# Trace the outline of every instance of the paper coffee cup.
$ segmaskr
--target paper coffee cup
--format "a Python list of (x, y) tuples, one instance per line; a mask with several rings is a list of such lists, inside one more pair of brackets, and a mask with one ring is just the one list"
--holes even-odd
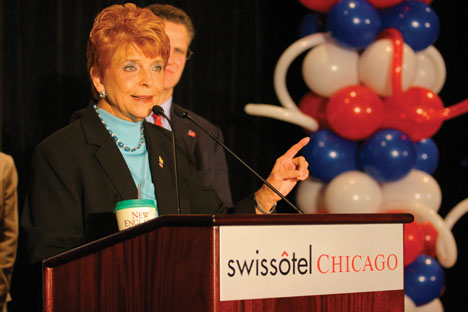
[(126, 200), (118, 202), (117, 203), (114, 211), (116, 215), (119, 231), (126, 229), (150, 220), (156, 218), (157, 207), (152, 199), (133, 199), (131, 200)]

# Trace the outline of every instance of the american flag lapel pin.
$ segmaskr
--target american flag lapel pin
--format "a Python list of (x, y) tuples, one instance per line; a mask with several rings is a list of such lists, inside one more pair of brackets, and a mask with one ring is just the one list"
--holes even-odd
[(189, 129), (187, 133), (187, 135), (195, 138), (196, 136), (196, 132), (191, 129)]
[(162, 169), (164, 166), (164, 161), (162, 157), (160, 155), (159, 158), (159, 165)]

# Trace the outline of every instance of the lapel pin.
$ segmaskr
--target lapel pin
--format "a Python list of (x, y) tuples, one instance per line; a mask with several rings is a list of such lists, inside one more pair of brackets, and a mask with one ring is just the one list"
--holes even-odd
[(159, 157), (159, 165), (162, 169), (164, 166), (164, 161), (160, 155)]
[(188, 129), (187, 135), (188, 135), (195, 138), (196, 136), (196, 132), (191, 129), (189, 131)]

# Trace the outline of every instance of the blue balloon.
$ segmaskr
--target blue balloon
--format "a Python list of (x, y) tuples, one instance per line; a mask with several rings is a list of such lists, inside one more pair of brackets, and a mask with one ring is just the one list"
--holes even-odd
[(328, 182), (338, 175), (346, 171), (357, 170), (357, 162), (356, 158), (357, 152), (357, 143), (340, 137), (331, 131), (324, 129), (310, 135), (311, 141), (302, 150), (302, 152), (309, 164), (309, 169), (310, 175), (325, 182)]
[(416, 163), (414, 168), (428, 173), (432, 175), (435, 171), (437, 167), (439, 159), (439, 154), (437, 146), (434, 141), (430, 138), (426, 138), (416, 143), (417, 157)]
[(374, 42), (381, 29), (381, 19), (377, 9), (365, 0), (341, 0), (333, 6), (329, 13), (327, 26), (333, 38), (340, 44), (347, 48), (359, 50), (363, 49), (373, 42)]
[(303, 18), (300, 24), (299, 34), (301, 38), (318, 32), (318, 20), (319, 14), (314, 12), (313, 12), (306, 14)]
[(381, 14), (383, 28), (395, 28), (401, 32), (405, 43), (406, 43), (415, 51), (421, 51), (433, 44), (436, 40), (438, 36), (440, 28), (439, 18), (430, 5), (418, 0), (406, 0), (399, 4), (382, 11)]
[(443, 270), (435, 259), (422, 253), (417, 259), (406, 267), (404, 270), (405, 279), (404, 277), (405, 294), (412, 299), (414, 303), (418, 306), (426, 304), (439, 297), (444, 286), (445, 282), (445, 278)]
[(359, 165), (361, 169), (370, 175), (379, 182), (390, 182), (398, 180), (408, 174), (415, 164), (417, 155), (415, 143), (404, 133), (395, 129), (383, 129), (376, 132), (363, 143), (359, 149)]

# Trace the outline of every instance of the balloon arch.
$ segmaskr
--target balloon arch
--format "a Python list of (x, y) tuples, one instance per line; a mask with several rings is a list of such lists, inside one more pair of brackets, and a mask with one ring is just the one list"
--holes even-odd
[[(433, 45), (439, 33), (439, 18), (428, 0), (298, 0), (311, 11), (301, 22), (302, 37), (287, 48), (278, 60), (274, 75), (274, 87), (282, 107), (268, 104), (247, 104), (244, 109), (248, 114), (278, 119), (300, 126), (310, 134), (311, 141), (304, 149), (303, 153), (309, 163), (311, 177), (299, 185), (296, 194), (297, 206), (306, 213), (346, 213), (407, 212), (415, 215), (415, 222), (405, 225), (404, 239), (405, 291), (405, 311), (444, 311), (439, 299), (445, 284), (443, 268), (451, 268), (457, 261), (457, 245), (451, 230), (454, 225), (468, 210), (468, 199), (461, 202), (443, 219), (438, 213), (441, 203), (441, 190), (433, 175), (439, 160), (438, 148), (431, 138), (440, 128), (443, 122), (468, 111), (468, 100), (446, 107), (438, 95), (444, 84), (446, 76), (445, 63), (440, 53)], [(301, 54), (306, 52), (301, 68), (303, 79), (310, 90), (301, 99), (298, 106), (291, 97), (286, 86), (286, 74), (291, 63)], [(327, 32), (317, 32), (317, 18), (318, 14), (327, 14)]]

